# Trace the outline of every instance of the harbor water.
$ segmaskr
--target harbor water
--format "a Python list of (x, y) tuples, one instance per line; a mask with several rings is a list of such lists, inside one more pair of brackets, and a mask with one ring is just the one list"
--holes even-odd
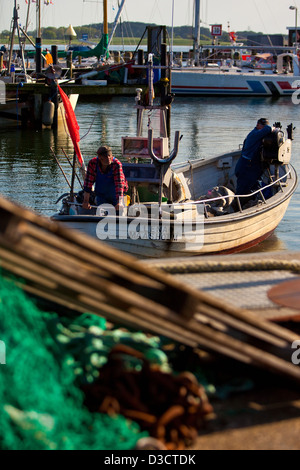
[[(300, 175), (300, 105), (294, 105), (290, 97), (276, 99), (272, 98), (220, 98), (206, 97), (192, 98), (176, 97), (172, 106), (171, 129), (171, 146), (172, 148), (175, 131), (180, 130), (182, 137), (177, 162), (202, 158), (209, 158), (238, 148), (260, 117), (267, 117), (271, 124), (280, 121), (284, 129), (292, 122), (295, 128), (292, 149), (292, 163)], [(57, 131), (46, 129), (37, 131), (29, 128), (23, 129), (14, 121), (0, 120), (0, 192), (2, 196), (22, 204), (42, 215), (49, 217), (59, 209), (56, 201), (61, 194), (68, 192), (68, 187), (65, 179), (53, 156), (50, 147), (54, 150), (67, 177), (71, 181), (71, 168), (62, 149), (71, 157), (73, 152), (72, 144), (65, 127), (61, 125)], [(136, 135), (136, 114), (133, 97), (115, 97), (107, 101), (79, 101), (76, 108), (76, 114), (80, 130), (81, 141), (80, 145), (85, 162), (96, 155), (97, 148), (103, 144), (111, 145), (115, 156), (119, 158), (121, 154), (121, 136), (132, 136)], [(300, 188), (298, 188), (281, 223), (272, 237), (251, 251), (300, 251)]]

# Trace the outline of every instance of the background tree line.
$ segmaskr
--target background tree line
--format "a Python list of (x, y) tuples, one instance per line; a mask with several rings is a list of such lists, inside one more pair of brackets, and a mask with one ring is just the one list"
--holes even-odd
[[(143, 35), (147, 26), (156, 26), (153, 24), (149, 24), (138, 22), (122, 22), (118, 24), (116, 31), (115, 37), (120, 38), (141, 38)], [(88, 35), (89, 40), (99, 39), (102, 35), (102, 31), (103, 27), (101, 23), (73, 27), (77, 35), (77, 40), (81, 40), (82, 35)], [(57, 28), (53, 27), (42, 28), (42, 38), (48, 40), (60, 40), (63, 42), (67, 39), (65, 34), (67, 27), (61, 27)], [(174, 38), (193, 41), (193, 28), (190, 26), (180, 26), (174, 28)], [(210, 33), (210, 29), (205, 27), (201, 27), (201, 41), (208, 43), (213, 40)], [(248, 34), (255, 35), (259, 35), (263, 34), (250, 31), (238, 31), (236, 32), (238, 40), (242, 41), (246, 39)], [(224, 30), (222, 36), (218, 39), (223, 42), (229, 42), (229, 33)], [(10, 35), (10, 31), (6, 30), (1, 33), (0, 32), (2, 40), (6, 38), (6, 43)], [(35, 39), (36, 35), (36, 31), (28, 31), (28, 35)], [(170, 36), (171, 36), (171, 27), (166, 27)], [(110, 32), (114, 24), (109, 24), (109, 30)]]

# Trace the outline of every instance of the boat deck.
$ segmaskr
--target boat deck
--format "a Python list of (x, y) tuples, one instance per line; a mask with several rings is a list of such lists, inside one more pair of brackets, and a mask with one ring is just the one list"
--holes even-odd
[[(268, 295), (269, 291), (282, 283), (293, 280), (300, 279), (299, 271), (290, 269), (293, 262), (300, 264), (300, 253), (286, 252), (268, 252), (270, 253), (242, 254), (221, 256), (194, 258), (186, 258), (151, 260), (145, 262), (150, 265), (167, 271), (183, 283), (197, 289), (208, 293), (213, 296), (239, 308), (244, 308), (258, 314), (263, 318), (272, 321), (292, 321), (300, 320), (300, 302), (297, 308), (291, 308), (280, 305), (271, 300)], [(278, 265), (278, 269), (271, 267), (274, 260)], [(235, 266), (233, 271), (229, 265)], [(240, 269), (236, 263), (240, 263)]]

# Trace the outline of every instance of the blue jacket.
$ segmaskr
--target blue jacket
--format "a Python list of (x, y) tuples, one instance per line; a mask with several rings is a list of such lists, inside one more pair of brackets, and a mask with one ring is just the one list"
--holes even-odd
[(258, 156), (259, 150), (262, 143), (262, 139), (272, 131), (272, 129), (270, 126), (266, 125), (261, 129), (257, 129), (256, 127), (249, 133), (244, 142), (243, 148), (242, 151), (242, 156), (250, 160)]

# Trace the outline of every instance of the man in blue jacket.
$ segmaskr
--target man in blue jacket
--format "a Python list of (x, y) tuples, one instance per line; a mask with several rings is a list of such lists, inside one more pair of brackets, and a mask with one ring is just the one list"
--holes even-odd
[[(269, 124), (269, 120), (262, 118), (257, 121), (256, 127), (249, 133), (244, 142), (241, 156), (235, 168), (235, 174), (237, 178), (237, 183), (236, 194), (240, 195), (248, 194), (260, 188), (258, 182), (262, 176), (264, 169), (261, 160), (261, 147), (263, 138), (273, 131)], [(242, 198), (241, 203), (246, 202), (246, 198)]]

